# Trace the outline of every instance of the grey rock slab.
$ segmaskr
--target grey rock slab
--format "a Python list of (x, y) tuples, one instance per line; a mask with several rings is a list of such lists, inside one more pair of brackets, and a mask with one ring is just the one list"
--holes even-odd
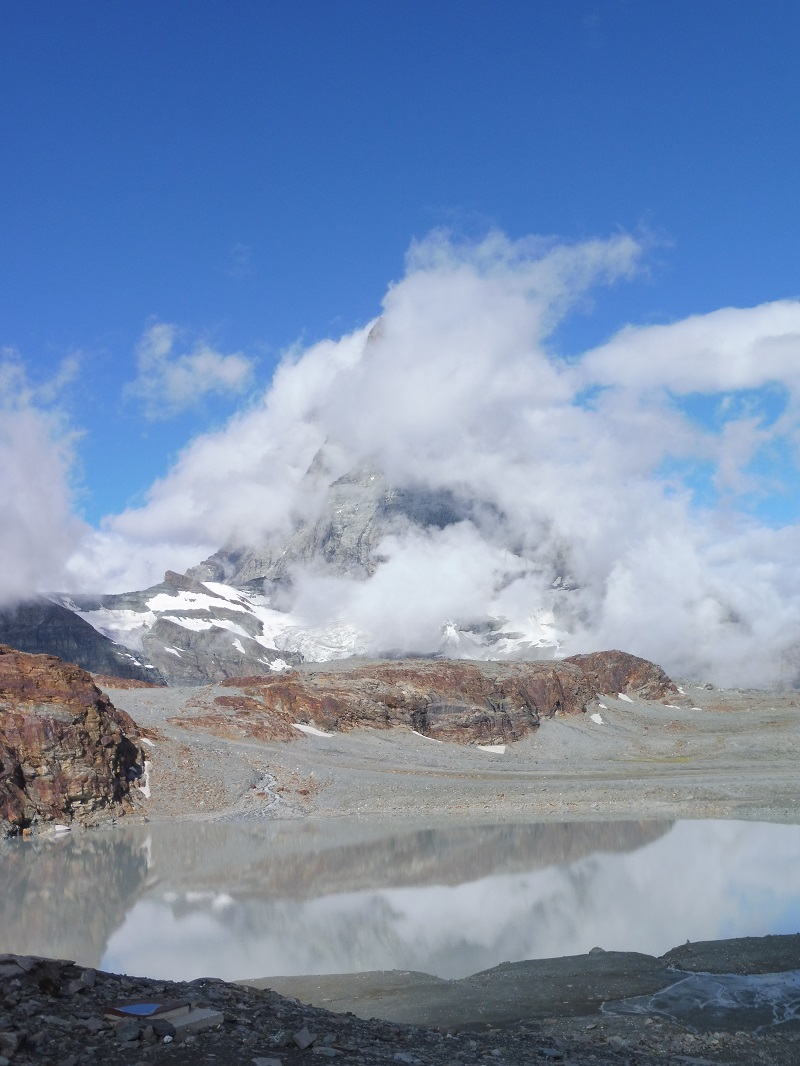
[(696, 973), (706, 972), (711, 973), (755, 974), (774, 973), (800, 969), (800, 934), (775, 936), (735, 938), (726, 940), (689, 943), (673, 948), (662, 957), (662, 961), (684, 971)]
[(293, 1038), (294, 1042), (300, 1050), (304, 1050), (311, 1046), (317, 1040), (316, 1035), (311, 1033), (305, 1026), (293, 1034)]

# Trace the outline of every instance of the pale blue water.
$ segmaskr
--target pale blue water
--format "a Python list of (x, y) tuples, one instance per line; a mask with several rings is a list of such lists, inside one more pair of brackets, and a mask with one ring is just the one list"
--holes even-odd
[(230, 979), (306, 973), (344, 972), (401, 968), (456, 978), (507, 961), (582, 953), (594, 946), (659, 954), (684, 941), (800, 931), (800, 826), (724, 821), (574, 823), (375, 832), (364, 827), (335, 822), (193, 823), (122, 828), (5, 844), (0, 852), (0, 950), (64, 957), (118, 972), (184, 979), (212, 975)]

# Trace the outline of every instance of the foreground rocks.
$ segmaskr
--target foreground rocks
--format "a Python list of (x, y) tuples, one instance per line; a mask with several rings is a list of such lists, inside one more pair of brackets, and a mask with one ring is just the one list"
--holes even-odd
[[(0, 1066), (46, 1063), (74, 1066), (99, 1063), (156, 1063), (172, 1066), (223, 1064), (234, 1066), (296, 1066), (334, 1059), (344, 1063), (446, 1066), (498, 1063), (520, 1066), (541, 1061), (585, 1066), (707, 1066), (713, 1064), (790, 1066), (797, 1063), (800, 1046), (798, 1027), (784, 1026), (756, 1034), (732, 1027), (719, 1030), (692, 1029), (666, 1019), (594, 1015), (563, 1017), (555, 1000), (545, 1005), (556, 1016), (522, 1014), (521, 1019), (500, 1025), (473, 1024), (457, 1029), (427, 1028), (333, 1013), (285, 998), (270, 989), (258, 990), (209, 979), (180, 983), (117, 976), (55, 960), (24, 956), (0, 955)], [(115, 1004), (138, 999), (184, 999), (219, 1012), (216, 1026), (185, 1036), (168, 1022), (112, 1021), (104, 1013)], [(593, 980), (602, 968), (595, 964)]]
[(96, 821), (102, 814), (122, 814), (128, 804), (131, 784), (128, 778), (137, 775), (143, 757), (136, 745), (137, 727), (129, 715), (116, 709), (83, 669), (48, 655), (29, 655), (0, 645), (0, 834), (20, 831), (40, 822), (68, 822), (75, 819), (86, 825)]
[(239, 690), (239, 694), (215, 698), (215, 713), (174, 721), (190, 728), (199, 728), (232, 739), (241, 737), (266, 741), (296, 739), (293, 723), (307, 724), (325, 731), (343, 731), (365, 726), (379, 729), (403, 726), (434, 739), (464, 743), (494, 744), (519, 740), (537, 727), (543, 718), (584, 713), (592, 700), (605, 693), (623, 694), (651, 699), (682, 699), (664, 670), (652, 663), (616, 650), (552, 661), (509, 663), (438, 659), (400, 659), (360, 664), (353, 660), (328, 669), (291, 671), (270, 677), (231, 678), (223, 684)]

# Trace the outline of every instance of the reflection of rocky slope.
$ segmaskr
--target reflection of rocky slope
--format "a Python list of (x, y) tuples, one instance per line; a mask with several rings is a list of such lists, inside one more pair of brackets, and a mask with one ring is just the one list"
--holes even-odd
[(121, 812), (129, 794), (126, 770), (137, 762), (140, 754), (131, 739), (137, 732), (135, 724), (125, 712), (117, 711), (84, 670), (48, 655), (28, 655), (0, 645), (0, 831), (16, 831), (40, 821), (94, 820), (101, 809), (116, 809)]
[(0, 893), (0, 950), (79, 960), (83, 965), (99, 966), (109, 937), (120, 924), (144, 887), (147, 871), (146, 856), (138, 837), (115, 833), (74, 833), (53, 839), (39, 838), (29, 842), (6, 844), (2, 853), (3, 889)]
[(38, 599), (0, 610), (0, 643), (33, 654), (51, 654), (90, 671), (116, 677), (159, 683), (164, 680), (154, 667), (102, 633), (66, 606), (46, 599)]
[[(545, 823), (526, 825), (464, 826), (403, 832), (364, 838), (367, 831), (358, 827), (297, 823), (260, 825), (223, 823), (166, 824), (147, 827), (151, 871), (158, 893), (178, 892), (182, 908), (190, 904), (184, 894), (207, 892), (205, 903), (198, 897), (197, 904), (204, 907), (215, 893), (227, 892), (239, 899), (250, 898), (304, 900), (336, 893), (409, 886), (455, 885), (493, 875), (518, 873), (573, 862), (597, 852), (622, 853), (639, 849), (669, 832), (672, 822), (611, 822)], [(93, 847), (107, 847), (106, 834), (92, 834)], [(132, 827), (121, 831), (130, 840), (141, 838), (143, 831)]]
[(614, 650), (555, 662), (505, 663), (434, 659), (401, 659), (364, 664), (349, 662), (329, 671), (295, 671), (267, 678), (233, 679), (226, 683), (244, 691), (244, 696), (218, 696), (212, 712), (174, 720), (178, 724), (234, 739), (244, 736), (259, 740), (291, 739), (293, 723), (309, 724), (330, 732), (365, 726), (376, 728), (406, 727), (436, 739), (485, 743), (516, 741), (537, 727), (541, 718), (585, 712), (588, 702), (604, 692), (622, 692), (650, 698), (678, 697), (676, 688), (660, 668), (650, 662)]

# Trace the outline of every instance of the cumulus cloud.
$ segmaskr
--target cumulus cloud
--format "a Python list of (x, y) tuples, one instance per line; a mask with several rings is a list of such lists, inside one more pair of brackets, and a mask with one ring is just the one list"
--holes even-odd
[(38, 385), (31, 383), (16, 352), (6, 349), (0, 352), (0, 499), (2, 503), (2, 520), (0, 524), (0, 606), (7, 606), (38, 593), (45, 593), (62, 588), (69, 582), (67, 561), (87, 531), (85, 526), (74, 516), (70, 479), (73, 456), (74, 435), (56, 410), (48, 406), (60, 384), (70, 379), (76, 367), (73, 360), (66, 361), (54, 379)]
[(127, 394), (141, 401), (145, 415), (150, 419), (165, 419), (197, 405), (207, 396), (214, 393), (239, 394), (246, 388), (252, 379), (253, 362), (241, 353), (222, 354), (203, 341), (197, 341), (186, 351), (179, 351), (179, 345), (184, 339), (178, 327), (171, 323), (154, 322), (147, 327), (137, 347), (137, 379), (127, 387)]
[[(303, 477), (323, 444), (331, 481), (365, 460), (384, 472), (390, 484), (445, 489), (482, 503), (473, 516), (443, 530), (396, 532), (380, 547), (381, 564), (366, 583), (298, 567), (293, 608), (319, 624), (342, 617), (373, 635), (375, 649), (432, 650), (446, 621), (502, 616), (530, 630), (537, 618), (561, 633), (563, 653), (614, 645), (658, 660), (670, 670), (750, 684), (784, 677), (800, 638), (796, 559), (800, 527), (772, 528), (752, 502), (769, 500), (783, 479), (796, 475), (800, 373), (800, 302), (785, 300), (753, 308), (727, 308), (666, 325), (627, 327), (583, 356), (560, 357), (553, 331), (597, 287), (624, 280), (639, 270), (644, 249), (628, 235), (571, 245), (533, 239), (515, 242), (496, 232), (477, 244), (456, 243), (439, 233), (411, 247), (405, 276), (387, 290), (379, 323), (286, 355), (261, 403), (235, 416), (224, 429), (191, 442), (142, 507), (113, 516), (73, 564), (80, 573), (94, 552), (120, 587), (159, 577), (165, 567), (182, 568), (223, 544), (259, 545), (286, 535), (302, 517), (314, 519), (324, 502), (324, 483)], [(168, 331), (147, 341), (171, 367), (174, 338)]]

